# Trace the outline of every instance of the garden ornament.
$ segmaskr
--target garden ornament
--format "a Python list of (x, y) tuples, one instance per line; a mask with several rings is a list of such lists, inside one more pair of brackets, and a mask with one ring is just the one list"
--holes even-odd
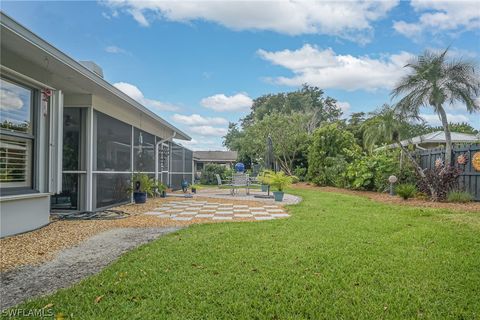
[(389, 176), (388, 180), (390, 184), (390, 195), (393, 196), (394, 196), (394, 185), (398, 180), (398, 178), (396, 176), (392, 175), (390, 176)]

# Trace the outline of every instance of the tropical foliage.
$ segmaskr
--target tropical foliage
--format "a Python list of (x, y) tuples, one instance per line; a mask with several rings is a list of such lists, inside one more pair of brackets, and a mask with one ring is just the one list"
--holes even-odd
[(415, 185), (413, 184), (400, 184), (395, 188), (396, 192), (399, 196), (405, 200), (409, 199), (414, 197), (417, 191), (417, 189)]
[(210, 185), (216, 185), (218, 184), (216, 176), (216, 174), (219, 174), (223, 181), (224, 180), (232, 177), (232, 170), (228, 168), (225, 166), (217, 164), (206, 164), (201, 172), (200, 181), (201, 184)]
[(476, 65), (472, 62), (464, 60), (455, 60), (447, 58), (448, 48), (444, 52), (438, 53), (427, 51), (406, 66), (410, 72), (399, 81), (392, 92), (392, 97), (402, 97), (398, 103), (398, 108), (402, 113), (407, 114), (419, 115), (420, 107), (431, 107), (441, 120), (445, 134), (446, 142), (446, 155), (445, 160), (447, 164), (451, 163), (451, 153), (452, 147), (451, 136), (445, 106), (446, 103), (453, 104), (458, 101), (465, 105), (469, 112), (480, 111), (480, 106), (477, 99), (480, 92), (480, 81), (478, 76), (475, 72)]
[(286, 173), (279, 171), (281, 172), (268, 172), (266, 175), (266, 182), (275, 189), (282, 192), (284, 189), (292, 184), (294, 179), (294, 176), (289, 176), (285, 174)]
[(341, 182), (337, 180), (339, 173), (344, 172), (347, 163), (355, 159), (361, 151), (360, 147), (356, 144), (353, 134), (345, 130), (341, 123), (337, 122), (322, 126), (315, 131), (312, 136), (309, 149), (308, 162), (308, 176), (316, 185), (333, 185), (340, 186)]
[[(227, 134), (224, 138), (224, 145), (230, 149), (238, 151), (241, 159), (247, 166), (251, 163), (264, 164), (268, 154), (267, 144), (271, 141), (273, 152), (272, 156), (277, 168), (289, 175), (296, 175), (300, 181), (308, 181), (321, 185), (384, 192), (389, 188), (388, 177), (393, 174), (398, 177), (399, 183), (415, 184), (420, 193), (436, 201), (446, 199), (448, 192), (453, 189), (459, 171), (449, 165), (426, 171), (420, 167), (412, 152), (414, 147), (401, 144), (403, 140), (441, 130), (445, 131), (447, 142), (445, 163), (450, 164), (451, 146), (450, 131), (475, 134), (480, 132), (467, 123), (449, 123), (445, 111), (447, 104), (462, 103), (469, 112), (479, 111), (480, 80), (476, 73), (474, 63), (462, 59), (452, 60), (447, 57), (448, 49), (441, 53), (426, 52), (407, 65), (408, 72), (397, 84), (391, 94), (393, 98), (398, 98), (398, 103), (390, 105), (385, 104), (372, 113), (354, 112), (347, 118), (341, 118), (342, 112), (335, 99), (325, 96), (321, 89), (305, 85), (298, 91), (265, 95), (255, 99), (250, 113), (238, 123), (231, 123)], [(421, 107), (430, 107), (442, 120), (442, 127), (429, 126), (420, 116)]]

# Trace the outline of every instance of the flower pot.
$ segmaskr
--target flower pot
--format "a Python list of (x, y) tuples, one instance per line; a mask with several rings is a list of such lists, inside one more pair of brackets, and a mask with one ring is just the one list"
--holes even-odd
[(263, 192), (267, 192), (269, 187), (268, 185), (264, 184), (262, 184), (261, 187), (261, 191)]
[(161, 191), (160, 196), (162, 198), (166, 198), (166, 191)]
[(134, 192), (133, 194), (134, 202), (137, 204), (145, 203), (147, 198), (147, 193), (145, 192)]
[(283, 191), (274, 191), (273, 193), (275, 201), (283, 201), (284, 193)]

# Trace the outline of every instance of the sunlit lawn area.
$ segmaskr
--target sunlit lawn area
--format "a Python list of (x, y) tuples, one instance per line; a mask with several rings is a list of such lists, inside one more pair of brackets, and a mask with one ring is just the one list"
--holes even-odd
[(442, 210), (390, 206), (354, 196), (295, 189), (291, 191), (305, 198), (301, 204), (289, 207), (292, 218), (275, 221), (197, 225), (160, 239), (129, 253), (98, 275), (90, 278), (67, 290), (24, 304), (21, 308), (38, 308), (52, 303), (55, 312), (81, 319), (301, 319), (406, 319), (415, 318), (438, 319), (478, 319), (480, 315), (480, 213), (461, 214)]

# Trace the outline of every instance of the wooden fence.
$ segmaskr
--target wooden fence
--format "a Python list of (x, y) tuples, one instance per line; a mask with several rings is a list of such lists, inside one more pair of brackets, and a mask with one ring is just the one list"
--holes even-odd
[[(473, 144), (469, 145), (457, 145), (453, 147), (452, 154), (452, 165), (458, 166), (462, 171), (462, 172), (458, 179), (458, 185), (460, 189), (471, 193), (474, 197), (476, 201), (480, 201), (480, 171), (476, 171), (472, 164), (472, 159), (474, 154), (480, 151), (480, 144)], [(430, 149), (419, 151), (415, 153), (421, 167), (425, 169), (429, 169), (434, 168), (436, 159), (445, 159), (445, 148), (437, 148), (435, 149)], [(464, 165), (458, 164), (457, 159), (460, 155), (464, 155), (466, 158), (466, 162)]]

